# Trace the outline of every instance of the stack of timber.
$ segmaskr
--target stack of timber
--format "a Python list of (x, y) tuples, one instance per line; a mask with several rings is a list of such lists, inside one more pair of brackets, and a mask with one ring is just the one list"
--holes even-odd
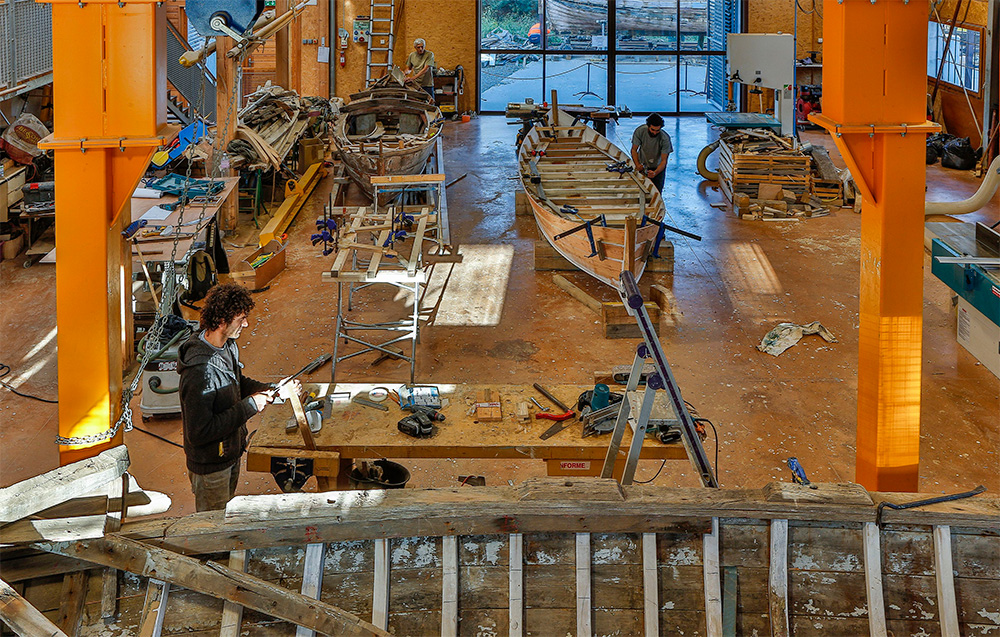
[[(732, 490), (618, 484), (612, 480), (543, 478), (515, 486), (308, 493), (237, 497), (222, 511), (123, 524), (116, 532), (69, 530), (55, 541), (26, 526), (0, 528), (5, 582), (0, 582), (0, 617), (21, 634), (62, 634), (105, 635), (211, 634), (294, 635), (297, 629), (328, 635), (789, 635), (989, 635), (1000, 627), (1000, 500), (987, 496), (895, 511), (878, 505), (911, 503), (925, 497), (918, 494), (870, 493), (855, 484), (819, 484), (818, 488), (774, 482), (762, 489)], [(102, 618), (100, 587), (85, 585), (104, 569), (126, 571), (116, 611)]]
[(629, 171), (632, 163), (628, 155), (590, 127), (576, 124), (574, 118), (558, 108), (554, 96), (552, 109), (547, 113), (548, 125), (535, 125), (525, 136), (518, 150), (518, 158), (521, 183), (541, 234), (556, 252), (579, 269), (606, 284), (615, 287), (622, 272), (628, 270), (639, 280), (663, 230), (660, 225), (665, 215), (664, 202), (652, 182), (644, 175)]
[[(332, 133), (334, 143), (351, 178), (372, 198), (371, 176), (404, 175), (419, 174), (424, 171), (429, 156), (433, 151), (444, 120), (432, 97), (411, 79), (406, 78), (396, 66), (387, 75), (377, 81), (368, 89), (350, 96), (350, 101), (335, 118)], [(378, 204), (385, 204), (395, 199), (399, 193), (390, 193)]]
[(719, 167), (720, 187), (727, 198), (732, 202), (734, 212), (743, 219), (775, 219), (826, 216), (831, 208), (845, 205), (845, 176), (832, 163), (824, 148), (808, 144), (796, 145), (792, 139), (780, 137), (769, 131), (741, 131), (724, 135), (719, 142)]
[(235, 167), (251, 170), (264, 169), (279, 170), (292, 148), (309, 133), (315, 123), (333, 119), (334, 107), (330, 101), (315, 97), (300, 97), (294, 90), (287, 90), (269, 82), (247, 97), (248, 104), (238, 114), (236, 137), (226, 148), (233, 159)]

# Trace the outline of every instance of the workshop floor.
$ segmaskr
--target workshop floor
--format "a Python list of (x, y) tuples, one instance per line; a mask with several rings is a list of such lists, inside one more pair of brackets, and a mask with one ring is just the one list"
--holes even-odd
[[(676, 239), (674, 275), (644, 275), (642, 288), (656, 282), (673, 290), (681, 316), (661, 323), (660, 337), (685, 398), (715, 423), (719, 433), (718, 470), (722, 486), (755, 488), (775, 479), (789, 480), (785, 459), (796, 455), (814, 482), (848, 482), (854, 479), (857, 376), (860, 216), (849, 209), (806, 221), (750, 222), (710, 206), (724, 197), (695, 174), (695, 159), (711, 133), (701, 117), (670, 118), (665, 128), (675, 143), (664, 193), (671, 223), (703, 236), (703, 241)], [(592, 383), (594, 371), (631, 362), (635, 340), (604, 340), (597, 316), (553, 285), (551, 273), (533, 271), (532, 246), (537, 234), (532, 217), (514, 216), (515, 167), (512, 128), (501, 118), (482, 118), (466, 124), (449, 123), (444, 130), (448, 179), (468, 175), (448, 189), (452, 236), (475, 266), (457, 267), (452, 276), (476, 279), (480, 267), (499, 273), (491, 283), (506, 291), (497, 323), (488, 312), (462, 311), (481, 299), (446, 295), (451, 325), (431, 325), (423, 330), (416, 371), (418, 382), (541, 383)], [(930, 274), (929, 257), (925, 259), (924, 345), (922, 397), (921, 492), (960, 492), (982, 483), (992, 490), (1000, 489), (1000, 381), (955, 342), (955, 315), (949, 290)], [(332, 262), (307, 240), (332, 183), (322, 182), (291, 230), (286, 269), (257, 299), (257, 308), (241, 341), (248, 373), (260, 379), (276, 380), (330, 349), (336, 305), (335, 287), (319, 278)], [(54, 267), (43, 265), (22, 269), (23, 257), (0, 264), (0, 361), (14, 368), (5, 380), (17, 382), (21, 391), (56, 397)], [(0, 487), (56, 467), (56, 408), (3, 392), (0, 399)], [(181, 450), (135, 429), (126, 435), (134, 474), (143, 487), (170, 494), (175, 516), (194, 511)], [(484, 475), (489, 485), (545, 474), (541, 461), (407, 461), (414, 487), (457, 485), (458, 475)], [(754, 349), (768, 329), (781, 322), (820, 322), (837, 336), (837, 344), (809, 336), (777, 358)], [(369, 355), (341, 364), (338, 381), (404, 381), (408, 370), (404, 363), (386, 362), (371, 368)], [(968, 197), (978, 185), (970, 173), (928, 168), (928, 198), (951, 200)], [(687, 462), (668, 462), (654, 482), (661, 485), (698, 485)], [(375, 289), (358, 293), (359, 312), (405, 306)], [(269, 474), (244, 474), (238, 493), (277, 492)], [(180, 420), (158, 419), (138, 425), (175, 442), (181, 441)], [(564, 274), (597, 298), (613, 301), (613, 291), (577, 272)], [(623, 122), (611, 139), (624, 147), (640, 119)], [(1000, 220), (999, 195), (987, 209), (962, 220)], [(636, 474), (639, 481), (652, 479), (661, 463), (643, 460)], [(841, 166), (836, 150), (823, 133), (809, 132), (803, 138), (826, 145)], [(230, 245), (246, 244), (255, 235), (246, 221)], [(714, 457), (716, 443), (710, 436), (705, 449)], [(315, 377), (328, 380), (328, 366)], [(356, 190), (350, 203), (361, 203)]]

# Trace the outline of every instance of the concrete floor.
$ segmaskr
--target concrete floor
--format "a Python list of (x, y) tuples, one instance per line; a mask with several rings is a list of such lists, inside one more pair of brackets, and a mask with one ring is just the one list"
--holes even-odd
[[(672, 288), (683, 316), (674, 324), (662, 323), (660, 337), (685, 397), (716, 424), (719, 434), (719, 477), (725, 487), (758, 487), (773, 479), (787, 480), (786, 458), (797, 455), (814, 482), (854, 480), (860, 216), (845, 208), (827, 217), (795, 222), (747, 222), (708, 205), (724, 197), (696, 175), (694, 160), (712, 133), (701, 118), (669, 118), (666, 127), (678, 152), (671, 157), (664, 196), (672, 223), (704, 236), (701, 242), (678, 238), (674, 275), (646, 274), (641, 287), (656, 283)], [(422, 333), (416, 375), (418, 382), (592, 383), (593, 372), (631, 361), (635, 340), (604, 340), (597, 317), (552, 284), (551, 274), (532, 270), (532, 246), (537, 234), (532, 217), (514, 216), (515, 167), (512, 128), (501, 118), (482, 118), (466, 124), (450, 123), (445, 126), (446, 169), (450, 179), (469, 173), (448, 191), (453, 239), (465, 246), (511, 246), (514, 255), (498, 324), (463, 326), (430, 325)], [(925, 260), (924, 345), (922, 397), (921, 491), (938, 493), (965, 490), (982, 483), (992, 490), (1000, 489), (1000, 381), (957, 344), (950, 291), (930, 274), (929, 255)], [(241, 341), (248, 373), (262, 380), (278, 379), (331, 348), (336, 288), (320, 279), (334, 257), (322, 257), (307, 239), (331, 185), (326, 179), (291, 229), (286, 270), (257, 299), (257, 308)], [(50, 397), (56, 396), (54, 267), (42, 265), (22, 269), (23, 257), (0, 264), (0, 361), (14, 368), (7, 381), (24, 375), (20, 390)], [(56, 467), (56, 408), (1, 392), (0, 404), (0, 487)], [(194, 511), (181, 450), (136, 430), (124, 435), (132, 456), (132, 471), (142, 486), (172, 495), (174, 516)], [(455, 486), (459, 474), (483, 474), (491, 485), (545, 473), (541, 461), (405, 461), (413, 474), (411, 487)], [(809, 336), (776, 359), (755, 349), (762, 336), (779, 321), (804, 323), (819, 320), (839, 338), (833, 345)], [(978, 185), (970, 173), (928, 168), (928, 199), (965, 199)], [(368, 356), (341, 365), (339, 381), (405, 381), (408, 368), (394, 361), (370, 368)], [(668, 462), (655, 484), (693, 486), (698, 483), (687, 462)], [(244, 474), (238, 493), (277, 492), (269, 474)], [(139, 426), (174, 441), (181, 441), (179, 419), (157, 419)], [(579, 273), (566, 276), (598, 298), (613, 301), (613, 291)], [(360, 312), (402, 303), (374, 290), (360, 297)], [(1000, 216), (999, 195), (986, 210), (962, 220), (996, 222)], [(621, 146), (641, 120), (626, 119), (610, 137)], [(661, 463), (643, 460), (636, 474), (639, 481), (652, 478)], [(803, 138), (825, 144), (843, 165), (823, 133), (809, 132)], [(249, 242), (252, 230), (244, 226), (232, 243)], [(705, 448), (714, 455), (714, 442), (710, 437)], [(327, 367), (315, 377), (328, 380)], [(460, 308), (466, 299), (449, 299)]]

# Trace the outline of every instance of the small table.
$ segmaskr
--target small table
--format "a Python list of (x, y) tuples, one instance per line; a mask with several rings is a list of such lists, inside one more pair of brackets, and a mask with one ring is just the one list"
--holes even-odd
[[(435, 424), (438, 431), (430, 438), (417, 439), (397, 431), (397, 422), (409, 413), (401, 410), (390, 398), (382, 403), (390, 409), (382, 411), (352, 402), (327, 403), (321, 430), (314, 435), (316, 451), (306, 450), (298, 429), (286, 433), (286, 423), (293, 418), (291, 406), (287, 403), (266, 408), (249, 446), (247, 470), (271, 472), (271, 458), (314, 458), (316, 474), (337, 478), (337, 489), (348, 488), (348, 477), (355, 459), (370, 458), (436, 458), (533, 459), (545, 461), (549, 476), (600, 476), (610, 439), (607, 434), (581, 438), (582, 426), (576, 419), (567, 428), (546, 440), (538, 437), (554, 423), (548, 420), (534, 420), (536, 409), (532, 404), (530, 421), (518, 422), (515, 405), (534, 397), (554, 412), (559, 411), (528, 385), (503, 385), (437, 384), (442, 398), (449, 403), (440, 410), (448, 419)], [(500, 393), (502, 416), (500, 421), (480, 422), (469, 411), (479, 393), (487, 388)], [(641, 459), (687, 460), (687, 454), (682, 443), (664, 444), (650, 437), (642, 447)], [(594, 386), (552, 385), (545, 387), (566, 405), (574, 408), (579, 394)], [(399, 384), (352, 384), (338, 383), (335, 390), (366, 398), (368, 390), (377, 386), (398, 390)], [(620, 475), (632, 433), (626, 433), (616, 473)], [(329, 384), (305, 385), (317, 389), (320, 396), (328, 394)]]

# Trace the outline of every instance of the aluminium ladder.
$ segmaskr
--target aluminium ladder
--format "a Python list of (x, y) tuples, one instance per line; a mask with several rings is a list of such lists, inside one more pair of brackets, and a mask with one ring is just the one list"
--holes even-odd
[[(369, 13), (370, 23), (370, 29), (366, 61), (366, 87), (389, 71), (393, 65), (393, 54), (395, 39), (396, 0), (371, 0)], [(379, 70), (382, 72), (372, 73)]]
[[(632, 484), (636, 467), (656, 396), (660, 391), (664, 391), (680, 428), (682, 441), (693, 466), (704, 486), (718, 488), (718, 483), (711, 464), (703, 447), (693, 419), (681, 395), (645, 307), (633, 274), (626, 270), (620, 275), (621, 285), (619, 293), (628, 311), (636, 318), (644, 342), (638, 345), (626, 388), (626, 396), (620, 403), (591, 414), (592, 418), (618, 409), (617, 419), (602, 471), (602, 478), (613, 478), (614, 468), (626, 425), (632, 425), (633, 433), (621, 482), (622, 486)], [(647, 377), (645, 392), (636, 391), (647, 359), (651, 359), (655, 370)], [(633, 399), (637, 402), (641, 401), (638, 417), (631, 423), (629, 416)]]

